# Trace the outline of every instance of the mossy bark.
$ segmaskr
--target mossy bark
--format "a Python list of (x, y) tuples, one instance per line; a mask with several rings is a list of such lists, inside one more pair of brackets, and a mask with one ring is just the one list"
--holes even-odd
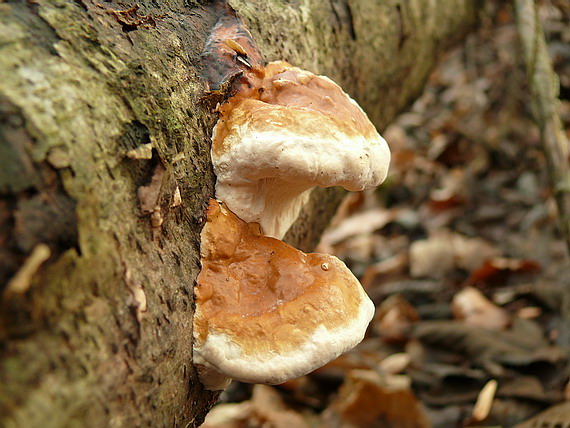
[[(0, 283), (4, 284), (0, 306), (0, 425), (5, 427), (198, 426), (217, 397), (201, 388), (192, 365), (193, 284), (199, 270), (199, 240), (204, 205), (213, 194), (214, 177), (209, 158), (209, 137), (217, 116), (200, 103), (205, 87), (200, 77), (200, 51), (220, 9), (212, 4), (179, 0), (164, 2), (139, 1), (140, 9), (124, 7), (124, 3), (60, 0), (0, 2)], [(267, 60), (282, 59), (334, 79), (358, 100), (381, 130), (420, 92), (438, 54), (469, 32), (476, 20), (476, 1), (460, 0), (371, 1), (367, 0), (237, 1), (230, 2), (246, 21)], [(311, 204), (287, 238), (306, 250), (314, 244), (340, 199), (340, 191), (316, 191)], [(154, 218), (141, 211), (137, 192), (164, 166)], [(50, 258), (16, 284), (15, 275), (43, 243), (49, 247)], [(173, 203), (178, 188), (183, 199), (180, 205)]]

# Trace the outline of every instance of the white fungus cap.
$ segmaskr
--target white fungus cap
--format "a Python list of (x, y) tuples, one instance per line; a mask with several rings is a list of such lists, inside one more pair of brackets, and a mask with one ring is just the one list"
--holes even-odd
[(201, 381), (209, 390), (223, 389), (231, 379), (252, 383), (277, 384), (306, 374), (323, 365), (357, 345), (363, 338), (374, 311), (374, 306), (357, 280), (343, 262), (333, 256), (322, 254), (306, 254), (276, 239), (261, 235), (258, 225), (245, 223), (223, 206), (212, 200), (208, 209), (207, 222), (202, 233), (202, 270), (197, 281), (194, 323), (194, 362), (197, 366)]
[(354, 192), (378, 186), (386, 177), (390, 160), (390, 152), (386, 141), (381, 137), (360, 107), (330, 79), (291, 66), (284, 62), (273, 62), (265, 67), (262, 78), (237, 94), (220, 108), (220, 118), (213, 131), (212, 160), (217, 177), (216, 197), (224, 201), (231, 210), (246, 222), (258, 222), (266, 235), (281, 238), (295, 220), (313, 187), (341, 186)]

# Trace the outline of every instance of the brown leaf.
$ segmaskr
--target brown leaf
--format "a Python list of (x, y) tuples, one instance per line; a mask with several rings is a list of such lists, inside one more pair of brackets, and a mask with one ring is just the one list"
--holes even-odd
[(252, 413), (252, 406), (250, 402), (243, 402), (241, 403), (224, 403), (214, 406), (207, 416), (204, 422), (201, 426), (203, 428), (241, 428), (245, 426), (246, 422)]
[(383, 377), (371, 370), (353, 370), (348, 375), (345, 382), (340, 389), (337, 397), (323, 413), (323, 425), (332, 428), (340, 427), (345, 428), (367, 428), (380, 425), (384, 428), (427, 428), (431, 425), (421, 405), (416, 398), (409, 386), (409, 379), (401, 376), (393, 376)]
[(473, 364), (486, 368), (493, 375), (499, 375), (503, 373), (502, 364), (511, 367), (525, 367), (537, 362), (551, 365), (567, 359), (567, 355), (558, 346), (552, 346), (544, 339), (542, 329), (533, 321), (514, 318), (511, 329), (503, 331), (494, 330), (448, 321), (425, 321), (413, 326), (413, 337), (426, 344), (462, 354), (471, 360)]
[(467, 185), (466, 184), (465, 171), (461, 168), (454, 168), (441, 178), (441, 187), (431, 190), (430, 195), (429, 207), (433, 211), (443, 211), (461, 205), (465, 202)]
[(303, 417), (298, 413), (288, 407), (283, 400), (275, 388), (265, 385), (255, 385), (253, 389), (253, 394), (251, 400), (237, 404), (222, 404), (215, 406), (207, 416), (202, 428), (231, 428), (254, 427), (289, 428), (309, 428)]
[(304, 420), (302, 416), (286, 406), (283, 400), (275, 388), (265, 385), (255, 385), (253, 389), (253, 393), (251, 401), (254, 416), (253, 419), (258, 421), (258, 426), (269, 426), (273, 428), (289, 428), (293, 427), (308, 428), (307, 424)]
[(410, 330), (413, 324), (419, 320), (419, 316), (415, 308), (408, 303), (404, 298), (398, 295), (393, 295), (384, 301), (377, 310), (372, 325), (373, 331), (377, 333), (382, 339), (388, 342), (397, 342), (406, 341), (409, 337)]
[(411, 361), (411, 356), (407, 353), (401, 352), (399, 353), (395, 353), (386, 357), (380, 362), (379, 367), (383, 372), (394, 375), (403, 372), (409, 365)]
[(510, 318), (507, 312), (490, 301), (478, 290), (472, 287), (467, 287), (455, 295), (452, 301), (452, 311), (455, 318), (460, 320), (469, 325), (477, 326), (492, 329), (501, 330), (507, 328), (510, 324)]
[(381, 284), (386, 282), (389, 280), (400, 279), (405, 272), (408, 265), (408, 256), (403, 252), (382, 261), (368, 266), (361, 280), (362, 285), (367, 292), (376, 284)]
[(562, 394), (558, 391), (555, 390), (546, 392), (542, 384), (536, 376), (521, 375), (501, 382), (497, 395), (497, 396), (505, 398), (520, 398), (528, 400), (532, 400), (537, 402), (552, 403), (559, 401), (563, 398)]
[(570, 402), (568, 401), (554, 406), (542, 412), (525, 422), (516, 425), (514, 428), (526, 428), (549, 427), (564, 427), (568, 426), (568, 421), (570, 421)]
[(336, 227), (330, 229), (323, 235), (320, 246), (327, 248), (336, 244), (350, 237), (362, 234), (369, 234), (383, 227), (395, 218), (396, 212), (392, 210), (386, 210), (382, 208), (377, 208), (353, 215), (340, 222)]
[(476, 284), (499, 285), (505, 282), (511, 274), (515, 273), (522, 274), (533, 274), (538, 272), (542, 269), (538, 262), (528, 259), (516, 259), (500, 258), (496, 257), (487, 261), (479, 268), (473, 272), (467, 282), (469, 284)]
[(469, 238), (457, 233), (443, 229), (432, 233), (428, 239), (413, 242), (409, 249), (410, 265), (410, 274), (414, 277), (421, 277), (442, 278), (458, 268), (470, 271), (477, 268), (488, 259), (497, 256), (499, 252), (493, 245), (480, 238)]

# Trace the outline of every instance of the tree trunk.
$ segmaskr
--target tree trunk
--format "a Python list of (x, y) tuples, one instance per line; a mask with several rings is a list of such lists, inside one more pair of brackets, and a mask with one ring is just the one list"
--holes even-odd
[[(200, 54), (209, 31), (223, 11), (214, 4), (185, 0), (162, 2), (140, 1), (140, 8), (109, 1), (39, 0), (0, 2), (0, 284), (4, 284), (0, 302), (0, 425), (7, 427), (198, 426), (218, 396), (202, 389), (192, 364), (193, 285), (199, 270), (199, 237), (206, 200), (213, 195), (214, 178), (209, 157), (209, 136), (217, 117), (200, 102), (206, 86), (200, 78)], [(230, 2), (247, 23), (266, 60), (286, 59), (292, 64), (333, 78), (360, 103), (381, 130), (420, 92), (438, 54), (466, 35), (476, 20), (476, 0), (427, 1), (314, 0), (298, 2), (237, 0)], [(286, 239), (305, 250), (314, 245), (343, 193), (336, 190), (314, 192), (312, 201)]]

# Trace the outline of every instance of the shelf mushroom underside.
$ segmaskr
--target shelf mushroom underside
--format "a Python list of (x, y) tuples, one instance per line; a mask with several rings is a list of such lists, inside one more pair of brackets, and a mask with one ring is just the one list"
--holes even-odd
[(349, 105), (355, 114), (341, 123), (339, 118), (305, 107), (275, 105), (254, 99), (246, 99), (236, 103), (229, 114), (222, 116), (214, 129), (212, 156), (214, 168), (217, 177), (216, 197), (225, 202), (236, 215), (247, 222), (259, 222), (265, 235), (282, 238), (297, 216), (308, 195), (308, 191), (315, 187), (341, 186), (348, 190), (358, 191), (375, 187), (386, 178), (390, 157), (389, 147), (354, 101), (346, 95), (344, 103)]

